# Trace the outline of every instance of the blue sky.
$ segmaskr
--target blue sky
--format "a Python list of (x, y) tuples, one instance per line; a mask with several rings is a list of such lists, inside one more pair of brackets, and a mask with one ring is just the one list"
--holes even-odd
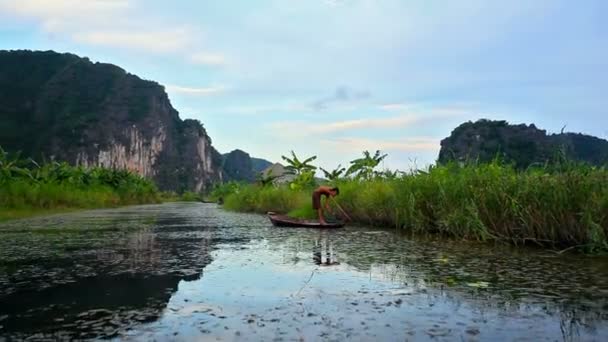
[(424, 166), (436, 160), (440, 141), (462, 122), (481, 118), (504, 119), (514, 123), (531, 123), (556, 133), (566, 124), (568, 130), (608, 138), (608, 2), (600, 0), (503, 1), (312, 0), (200, 1), (120, 0), (0, 0), (0, 49), (27, 49), (71, 52), (98, 61), (116, 64), (132, 73), (163, 84), (181, 117), (200, 119), (221, 153), (240, 148), (255, 156), (277, 161), (292, 149), (304, 156), (316, 154), (320, 165), (330, 169), (360, 155), (361, 151), (380, 149), (389, 154), (384, 167), (404, 169)]

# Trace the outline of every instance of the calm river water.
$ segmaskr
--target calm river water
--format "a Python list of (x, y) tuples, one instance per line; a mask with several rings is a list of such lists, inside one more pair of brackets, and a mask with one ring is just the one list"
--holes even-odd
[(415, 238), (392, 231), (358, 227), (330, 230), (273, 227), (265, 216), (227, 212), (212, 204), (170, 203), (166, 204), (91, 211), (0, 223), (0, 340), (24, 339), (45, 340), (70, 339), (161, 340), (195, 341), (204, 340), (269, 340), (460, 341), (547, 340), (608, 341), (608, 258), (562, 254), (548, 251), (473, 243), (435, 238), (427, 239)]

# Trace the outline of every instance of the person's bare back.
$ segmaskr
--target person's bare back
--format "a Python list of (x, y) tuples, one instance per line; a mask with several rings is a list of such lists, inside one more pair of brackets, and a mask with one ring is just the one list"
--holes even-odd
[[(320, 186), (313, 192), (312, 197), (312, 201), (313, 209), (317, 211), (318, 218), (320, 224), (324, 225), (328, 223), (326, 223), (323, 210), (330, 211), (329, 202), (329, 198), (339, 195), (339, 188), (335, 187), (324, 186)], [(321, 195), (326, 197), (324, 205), (321, 205)]]

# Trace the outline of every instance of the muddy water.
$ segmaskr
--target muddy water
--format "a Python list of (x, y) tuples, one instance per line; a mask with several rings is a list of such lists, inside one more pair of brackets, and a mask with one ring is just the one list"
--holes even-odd
[(361, 227), (327, 231), (307, 229), (273, 228), (264, 216), (224, 212), (212, 204), (174, 203), (93, 211), (16, 221), (0, 225), (0, 340), (31, 338), (35, 339), (106, 338), (121, 340), (396, 340), (527, 340), (531, 341), (556, 340), (608, 341), (608, 258), (558, 254), (552, 252), (484, 245), (459, 241), (414, 238), (388, 230), (377, 230)]

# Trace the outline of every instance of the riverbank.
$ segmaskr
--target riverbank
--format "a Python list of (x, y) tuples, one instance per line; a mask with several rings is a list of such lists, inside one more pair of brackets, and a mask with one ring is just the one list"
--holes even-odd
[[(148, 194), (148, 196), (140, 196), (132, 194), (124, 194), (115, 193), (110, 189), (101, 190), (99, 189), (87, 189), (89, 190), (62, 188), (56, 189), (53, 196), (38, 194), (33, 185), (24, 186), (25, 192), (29, 193), (29, 196), (24, 196), (24, 193), (20, 194), (14, 192), (10, 195), (17, 196), (11, 201), (12, 207), (6, 206), (0, 206), (0, 222), (16, 219), (72, 212), (82, 210), (90, 209), (113, 208), (129, 205), (162, 203), (177, 202), (202, 202), (202, 197), (198, 194), (190, 192), (186, 192), (181, 195), (173, 192), (156, 192)], [(0, 202), (8, 203), (7, 199), (2, 199), (2, 196), (9, 196), (8, 191), (0, 190)], [(38, 206), (33, 206), (32, 202), (38, 203)], [(25, 197), (29, 197), (30, 201), (26, 201)], [(106, 196), (100, 196), (103, 192)], [(33, 196), (37, 199), (32, 201)]]
[[(201, 202), (202, 200), (199, 194), (188, 192), (181, 194), (170, 192), (161, 192), (155, 191), (137, 194), (130, 191), (117, 192), (110, 187), (96, 187), (85, 189), (66, 186), (56, 186), (51, 191), (52, 185), (44, 191), (40, 185), (26, 183), (18, 186), (14, 184), (7, 185), (7, 188), (0, 189), (0, 211), (0, 222), (23, 218), (56, 214), (90, 209), (113, 208), (130, 205), (176, 202)], [(16, 188), (21, 188), (17, 192)]]
[[(333, 183), (341, 189), (338, 200), (356, 224), (391, 227), (419, 233), (435, 233), (463, 239), (486, 241), (502, 241), (514, 244), (533, 244), (555, 249), (574, 248), (589, 252), (608, 251), (608, 170), (591, 166), (569, 165), (558, 168), (531, 168), (521, 172), (505, 165), (494, 164), (464, 166), (452, 165), (434, 167), (428, 171), (394, 177), (378, 177), (368, 180), (341, 179)], [(268, 211), (275, 211), (301, 217), (314, 217), (310, 201), (311, 188), (295, 191), (286, 186), (273, 186), (243, 185), (225, 197), (225, 209), (237, 211), (264, 213)]]
[(73, 211), (85, 209), (110, 208), (135, 204), (160, 203), (162, 197), (155, 191), (146, 191), (142, 193), (120, 190), (107, 186), (96, 186), (89, 188), (81, 188), (63, 185), (36, 184), (18, 183), (6, 184), (0, 191), (0, 221)]
[(16, 219), (26, 218), (38, 216), (42, 216), (62, 213), (66, 213), (79, 210), (74, 208), (55, 208), (51, 209), (41, 208), (26, 208), (14, 209), (0, 208), (0, 222), (4, 222)]
[(135, 204), (158, 203), (162, 200), (161, 195), (153, 182), (134, 173), (124, 170), (117, 170), (102, 168), (92, 168), (74, 167), (64, 163), (53, 162), (40, 165), (32, 161), (19, 159), (9, 160), (0, 148), (0, 196), (0, 220), (5, 220), (81, 209), (106, 208)]
[(0, 206), (0, 222), (4, 222), (17, 219), (66, 213), (90, 209), (115, 208), (128, 205), (141, 204), (167, 203), (176, 202), (201, 202), (198, 196), (192, 197), (192, 193), (187, 193), (180, 195), (174, 194), (160, 193), (159, 198), (149, 202), (129, 203), (121, 204), (113, 205), (106, 205), (102, 204), (87, 206), (55, 207), (50, 208), (36, 207), (4, 208)]

